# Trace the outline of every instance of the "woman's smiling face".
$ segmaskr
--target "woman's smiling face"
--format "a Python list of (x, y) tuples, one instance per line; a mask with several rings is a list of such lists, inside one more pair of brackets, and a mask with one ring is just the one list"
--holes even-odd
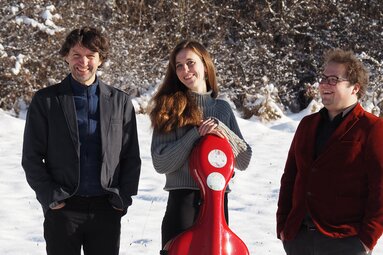
[(193, 50), (186, 48), (179, 52), (176, 56), (176, 73), (179, 80), (188, 88), (193, 92), (202, 93), (206, 92), (207, 88), (206, 87), (206, 79), (205, 81), (206, 73), (205, 66), (202, 60)]

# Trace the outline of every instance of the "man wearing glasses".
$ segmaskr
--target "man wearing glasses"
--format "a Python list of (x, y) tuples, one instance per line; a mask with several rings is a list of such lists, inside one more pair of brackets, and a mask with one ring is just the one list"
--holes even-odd
[(371, 254), (372, 251), (383, 231), (383, 120), (365, 111), (357, 101), (365, 94), (368, 81), (368, 72), (361, 62), (355, 57), (351, 51), (344, 51), (340, 49), (334, 49), (326, 52), (324, 70), (319, 81), (319, 90), (324, 108), (318, 112), (303, 118), (298, 127), (291, 145), (281, 182), (277, 214), (277, 235), (282, 241), (287, 255), (336, 255), (345, 254), (350, 255)]

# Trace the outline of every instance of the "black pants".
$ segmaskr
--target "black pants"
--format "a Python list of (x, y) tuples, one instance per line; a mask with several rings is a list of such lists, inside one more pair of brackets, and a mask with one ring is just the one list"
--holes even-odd
[(56, 210), (50, 210), (46, 212), (44, 224), (44, 237), (46, 241), (46, 249), (48, 255), (81, 255), (81, 247), (83, 245), (84, 255), (118, 255), (119, 251), (120, 237), (121, 217), (123, 213), (112, 208), (106, 196), (85, 198), (76, 196), (67, 200), (64, 208)]
[(324, 235), (317, 230), (313, 229), (309, 229), (303, 225), (300, 230), (295, 239), (282, 242), (287, 255), (354, 255), (363, 255), (372, 254), (371, 252), (367, 253), (358, 237), (334, 238), (329, 237)]
[[(166, 211), (162, 223), (162, 249), (166, 244), (167, 242), (176, 236), (192, 226), (198, 216), (199, 210), (201, 203), (201, 195), (199, 190), (194, 190), (182, 189), (180, 190), (173, 190), (169, 192), (169, 194)], [(227, 224), (228, 222), (228, 200), (227, 193), (225, 193), (224, 200), (224, 212)]]

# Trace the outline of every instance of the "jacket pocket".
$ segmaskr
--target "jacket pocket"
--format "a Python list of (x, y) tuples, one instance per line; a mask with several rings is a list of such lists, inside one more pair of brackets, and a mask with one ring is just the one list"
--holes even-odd
[(363, 217), (364, 211), (364, 202), (362, 198), (354, 196), (356, 197), (347, 196), (349, 197), (340, 196), (336, 196), (333, 211), (333, 217), (334, 223), (339, 224), (348, 224), (357, 223), (361, 222)]

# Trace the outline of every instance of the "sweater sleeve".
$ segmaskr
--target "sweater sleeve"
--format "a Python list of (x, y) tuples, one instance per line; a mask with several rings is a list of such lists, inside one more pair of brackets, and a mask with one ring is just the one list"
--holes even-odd
[(252, 155), (252, 150), (248, 143), (244, 140), (234, 114), (230, 106), (226, 101), (222, 100), (217, 100), (217, 105), (212, 112), (208, 113), (208, 117), (213, 117), (219, 120), (219, 129), (225, 134), (229, 141), (233, 150), (235, 158), (235, 167), (239, 170), (245, 170), (248, 166), (250, 162)]
[[(153, 164), (154, 167), (157, 172), (163, 174), (168, 174), (177, 170), (181, 168), (183, 164), (187, 161), (190, 153), (193, 148), (195, 143), (199, 140), (200, 136), (197, 127), (193, 127), (185, 132), (183, 132), (185, 128), (182, 128), (178, 130), (172, 131), (168, 133), (160, 133), (155, 130), (153, 131), (151, 148), (151, 152)], [(180, 138), (179, 134), (183, 134)]]
[[(241, 134), (239, 128), (237, 130), (234, 128), (238, 133), (238, 134), (234, 132), (223, 123), (220, 120), (219, 123), (218, 129), (222, 131), (228, 139), (234, 154), (235, 158), (235, 167), (240, 170), (245, 170), (248, 166), (250, 162), (252, 154), (252, 150), (251, 148), (245, 141), (241, 136)], [(234, 120), (236, 123), (235, 119)]]

